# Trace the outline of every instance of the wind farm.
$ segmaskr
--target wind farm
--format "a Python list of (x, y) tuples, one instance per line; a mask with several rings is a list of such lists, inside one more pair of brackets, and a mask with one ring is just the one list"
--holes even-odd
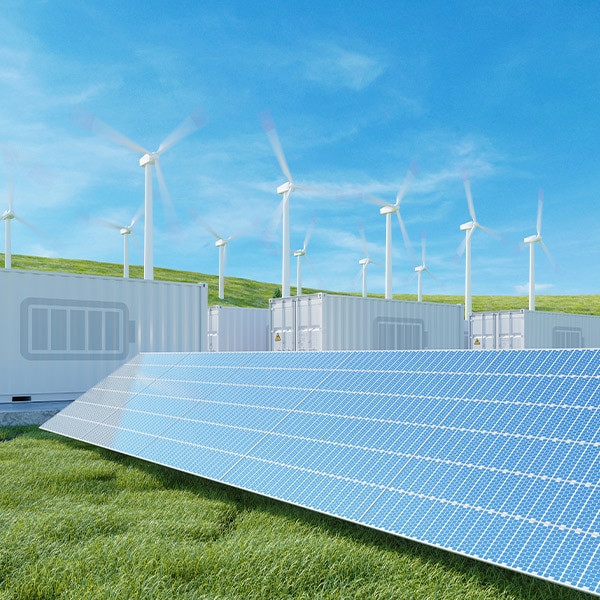
[[(311, 264), (305, 251), (313, 228), (308, 229), (303, 247), (291, 250), (291, 233), (301, 226), (291, 222), (292, 204), (296, 212), (310, 207), (314, 215), (323, 210), (322, 220), (329, 226), (337, 226), (333, 212), (342, 203), (345, 219), (355, 213), (356, 219), (364, 220), (365, 209), (372, 203), (379, 205), (379, 214), (386, 218), (383, 241), (380, 230), (374, 245), (380, 254), (383, 246), (384, 277), (381, 288), (372, 290), (373, 294), (382, 293), (390, 301), (394, 296), (394, 279), (404, 282), (412, 269), (417, 275), (417, 298), (422, 301), (423, 273), (431, 273), (425, 262), (425, 241), (422, 242), (422, 264), (411, 269), (410, 263), (414, 258), (408, 230), (418, 221), (429, 227), (434, 224), (408, 192), (413, 187), (413, 195), (422, 195), (422, 187), (413, 162), (398, 188), (394, 202), (384, 200), (370, 192), (370, 186), (361, 187), (352, 182), (339, 181), (334, 198), (329, 184), (322, 184), (309, 177), (310, 185), (299, 185), (293, 178), (273, 119), (269, 110), (259, 114), (262, 127), (285, 181), (274, 186), (275, 192), (282, 198), (276, 211), (281, 221), (280, 253), (281, 259), (281, 293), (284, 298), (290, 296), (290, 260), (296, 258), (296, 295), (302, 292), (302, 260)], [(123, 234), (123, 275), (129, 277), (130, 252), (129, 239), (137, 222), (143, 217), (144, 225), (142, 261), (145, 279), (153, 280), (154, 260), (154, 222), (153, 169), (156, 173), (163, 203), (163, 213), (160, 224), (163, 236), (171, 236), (173, 248), (179, 244), (180, 228), (176, 215), (179, 199), (173, 202), (158, 160), (167, 151), (205, 125), (208, 121), (203, 110), (197, 108), (167, 136), (154, 152), (131, 140), (81, 107), (76, 107), (76, 122), (81, 128), (113, 143), (142, 155), (138, 163), (144, 170), (143, 206), (128, 225), (119, 225), (112, 221), (103, 221)], [(471, 220), (459, 225), (465, 236), (459, 247), (458, 256), (464, 254), (465, 265), (463, 279), (465, 320), (472, 312), (472, 275), (473, 269), (472, 246), (475, 229), (496, 236), (495, 232), (480, 223), (477, 218), (467, 168), (463, 165), (444, 182), (444, 188), (461, 177)], [(535, 310), (534, 246), (539, 242), (554, 268), (555, 264), (541, 236), (541, 218), (543, 198), (540, 194), (536, 234), (523, 239), (530, 249), (528, 290), (529, 296), (529, 310)], [(274, 231), (262, 235), (269, 226), (267, 209), (262, 215), (255, 210), (237, 222), (248, 231), (248, 238), (263, 236), (262, 246), (255, 245), (253, 255), (265, 249), (265, 243), (276, 236)], [(11, 263), (11, 222), (15, 218), (28, 225), (26, 220), (14, 214), (12, 178), (9, 182), (8, 207), (0, 217), (5, 221), (5, 264), (8, 269)], [(222, 237), (211, 227), (208, 231), (216, 237), (216, 245), (219, 249), (219, 299), (225, 299), (224, 276), (228, 243), (237, 236)], [(319, 242), (320, 271), (326, 266), (330, 272), (323, 275), (335, 278), (338, 272), (349, 268), (350, 260), (342, 262), (328, 260), (325, 241), (322, 237)], [(361, 291), (364, 297), (368, 296), (366, 283), (367, 265), (377, 263), (366, 250), (365, 231), (362, 227), (359, 241), (355, 238), (354, 247), (363, 247), (364, 255), (359, 260), (362, 277)], [(439, 276), (447, 285), (449, 272), (453, 270), (452, 255), (445, 251), (445, 265), (441, 256), (432, 256)], [(227, 220), (227, 209), (218, 214), (216, 205), (210, 208), (211, 218), (219, 223), (220, 229)], [(395, 220), (400, 230), (402, 245), (392, 243)], [(376, 219), (371, 216), (367, 224), (371, 240), (376, 226)], [(332, 252), (337, 252), (339, 234), (329, 238)], [(269, 253), (264, 252), (253, 264), (267, 263)], [(509, 253), (497, 243), (496, 254)], [(333, 287), (336, 292), (357, 292), (356, 288), (347, 290)], [(400, 266), (393, 270), (394, 256), (399, 257)], [(291, 196), (296, 190), (302, 193), (291, 203)], [(387, 190), (395, 184), (391, 181), (382, 185)], [(352, 232), (343, 232), (348, 240)], [(408, 291), (399, 288), (397, 294)], [(430, 177), (424, 169), (425, 179)], [(315, 198), (319, 204), (315, 210)], [(458, 283), (455, 276), (452, 285)]]
[[(162, 154), (201, 127), (206, 121), (203, 111), (196, 109), (161, 143), (155, 152), (148, 151), (82, 108), (77, 108), (77, 122), (83, 128), (142, 155), (139, 162), (145, 173), (143, 205), (127, 225), (120, 225), (112, 221), (103, 220), (104, 223), (118, 230), (123, 237), (123, 276), (129, 277), (130, 254), (129, 239), (138, 220), (144, 218), (144, 242), (143, 257), (144, 279), (153, 279), (154, 262), (153, 187), (152, 167), (155, 169), (166, 213), (175, 214), (175, 208), (165, 182), (164, 176), (158, 161)], [(296, 257), (296, 295), (302, 295), (302, 260), (313, 266), (307, 254), (307, 247), (311, 237), (314, 223), (307, 229), (302, 248), (291, 251), (290, 201), (292, 193), (298, 189), (305, 193), (294, 202), (300, 206), (319, 194), (318, 187), (298, 185), (293, 179), (273, 120), (269, 112), (265, 111), (259, 115), (264, 131), (286, 182), (277, 185), (275, 191), (282, 197), (277, 211), (281, 217), (281, 293), (283, 297), (290, 297), (290, 259)], [(385, 217), (384, 256), (385, 263), (383, 296), (390, 301), (393, 297), (394, 272), (392, 268), (393, 256), (396, 252), (393, 242), (393, 223), (397, 220), (403, 244), (404, 263), (413, 258), (409, 233), (401, 212), (401, 205), (412, 184), (418, 186), (416, 168), (412, 165), (404, 177), (393, 203), (374, 197), (364, 201), (365, 194), (355, 187), (342, 185), (341, 197), (351, 196), (354, 205), (375, 203), (380, 206), (379, 213)], [(457, 254), (464, 255), (465, 260), (464, 281), (464, 306), (465, 320), (472, 312), (472, 240), (477, 229), (494, 236), (493, 231), (483, 225), (477, 220), (469, 176), (463, 167), (462, 177), (468, 210), (471, 220), (460, 225), (460, 230), (466, 232)], [(543, 195), (540, 191), (536, 229), (536, 235), (523, 238), (530, 249), (529, 274), (529, 310), (535, 310), (534, 246), (538, 242), (554, 265), (553, 261), (541, 236)], [(218, 297), (221, 301), (225, 298), (225, 269), (227, 258), (227, 245), (239, 235), (223, 236), (210, 226), (203, 225), (216, 239), (215, 245), (219, 251), (218, 272), (219, 276)], [(1, 217), (5, 222), (5, 264), (8, 269), (11, 263), (11, 222), (14, 218), (28, 224), (13, 211), (13, 188), (10, 180), (8, 191), (8, 207)], [(368, 252), (364, 230), (361, 226), (360, 237), (364, 255), (360, 260), (363, 297), (367, 297), (366, 273), (368, 265), (376, 263)], [(417, 278), (417, 299), (422, 302), (422, 274), (431, 272), (425, 262), (425, 238), (422, 239), (422, 264), (413, 268)], [(409, 198), (407, 212), (411, 209)], [(405, 267), (405, 277), (409, 269)], [(164, 219), (162, 225), (168, 226)], [(373, 290), (377, 294), (382, 290)]]

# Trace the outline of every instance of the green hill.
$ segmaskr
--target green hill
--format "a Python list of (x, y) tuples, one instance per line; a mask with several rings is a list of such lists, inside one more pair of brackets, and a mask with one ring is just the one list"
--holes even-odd
[[(219, 305), (268, 308), (269, 299), (273, 297), (280, 284), (259, 282), (243, 278), (225, 277), (225, 300), (218, 299), (218, 276), (214, 275), (155, 267), (154, 274), (156, 280), (196, 283), (203, 282), (208, 285), (208, 305)], [(67, 259), (34, 257), (19, 255), (12, 255), (12, 268), (19, 269), (118, 277), (122, 276), (122, 264)], [(536, 296), (536, 309), (542, 311), (551, 311), (581, 314), (600, 315), (600, 293), (591, 295), (565, 296), (540, 295)], [(528, 302), (527, 296), (473, 296), (473, 310), (477, 312), (527, 308)], [(424, 301), (457, 304), (462, 304), (464, 300), (463, 296), (449, 295), (424, 295)], [(143, 268), (139, 266), (130, 266), (130, 274), (131, 278), (143, 278)], [(396, 300), (417, 300), (416, 294), (394, 294)], [(338, 293), (331, 290), (322, 290), (304, 288), (305, 293), (324, 291), (328, 293)], [(0, 253), (0, 264), (4, 264), (4, 255)], [(383, 294), (370, 294), (374, 297), (383, 297)], [(291, 293), (295, 294), (295, 287), (291, 287)]]

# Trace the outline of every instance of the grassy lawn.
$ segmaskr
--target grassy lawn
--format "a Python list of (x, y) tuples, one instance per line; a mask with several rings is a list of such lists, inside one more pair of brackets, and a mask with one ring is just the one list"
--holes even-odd
[(280, 503), (47, 433), (31, 427), (0, 429), (0, 599), (145, 599), (171, 598), (250, 599), (295, 598), (490, 600), (495, 599), (583, 599), (589, 597), (579, 592)]

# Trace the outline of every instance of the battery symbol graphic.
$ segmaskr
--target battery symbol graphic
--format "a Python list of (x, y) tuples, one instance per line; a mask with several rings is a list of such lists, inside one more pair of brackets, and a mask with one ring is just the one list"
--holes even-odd
[(28, 360), (125, 360), (129, 353), (129, 344), (135, 342), (135, 322), (129, 320), (129, 311), (126, 304), (118, 302), (90, 301), (44, 298), (26, 298), (21, 304), (20, 318), (21, 346), (21, 355)]

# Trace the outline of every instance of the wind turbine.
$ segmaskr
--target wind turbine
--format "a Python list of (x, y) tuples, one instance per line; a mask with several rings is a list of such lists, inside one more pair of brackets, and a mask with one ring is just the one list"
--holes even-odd
[(153, 203), (152, 180), (152, 167), (155, 166), (158, 182), (161, 189), (161, 194), (164, 202), (170, 205), (170, 199), (162, 171), (159, 164), (159, 158), (164, 152), (199, 128), (205, 121), (200, 110), (196, 110), (190, 115), (164, 139), (156, 151), (152, 152), (131, 140), (89, 113), (79, 110), (82, 126), (91, 131), (93, 130), (113, 141), (142, 155), (139, 161), (139, 166), (145, 169), (144, 224), (144, 279), (152, 280), (154, 276), (153, 243)]
[(400, 227), (406, 248), (410, 249), (410, 241), (404, 223), (400, 214), (400, 204), (408, 188), (410, 182), (414, 174), (413, 168), (410, 168), (398, 193), (394, 204), (377, 201), (382, 206), (379, 213), (386, 216), (386, 239), (385, 262), (385, 299), (392, 299), (392, 215), (396, 214)]
[(228, 243), (232, 240), (239, 236), (239, 233), (226, 238), (222, 236), (209, 226), (204, 223), (204, 226), (217, 240), (214, 245), (219, 249), (219, 288), (218, 295), (219, 299), (224, 299), (224, 274), (226, 262), (226, 252)]
[(464, 243), (465, 259), (465, 320), (468, 319), (472, 311), (471, 273), (471, 238), (475, 229), (480, 229), (485, 231), (491, 235), (492, 231), (481, 225), (477, 222), (470, 184), (468, 176), (464, 173), (463, 179), (468, 205), (470, 215), (472, 220), (460, 225), (460, 230), (465, 232), (465, 239), (461, 247), (460, 254)]
[(116, 224), (109, 221), (103, 220), (101, 221), (107, 226), (118, 230), (123, 237), (124, 243), (123, 275), (124, 278), (129, 278), (129, 237), (133, 232), (134, 227), (141, 215), (144, 207), (142, 205), (133, 218), (129, 225), (125, 226)]
[(417, 300), (422, 303), (422, 276), (425, 271), (432, 275), (426, 265), (426, 237), (423, 233), (422, 240), (422, 260), (421, 264), (414, 269), (417, 274), (417, 278), (418, 282), (417, 287), (418, 289)]
[(298, 185), (294, 182), (279, 140), (272, 117), (267, 111), (261, 115), (263, 127), (274, 151), (278, 160), (282, 173), (287, 180), (284, 184), (280, 185), (277, 189), (277, 193), (282, 195), (281, 208), (282, 206), (282, 297), (290, 297), (290, 233), (289, 210), (289, 201), (292, 192), (297, 189), (307, 189)]
[(306, 254), (307, 247), (311, 236), (314, 225), (313, 222), (307, 231), (302, 248), (298, 250), (294, 251), (293, 256), (297, 258), (297, 296), (302, 295), (302, 256), (310, 263), (310, 259)]
[(370, 264), (377, 264), (372, 260), (369, 255), (367, 243), (363, 228), (361, 226), (360, 230), (361, 234), (361, 238), (363, 246), (365, 257), (359, 260), (359, 265), (361, 265), (362, 275), (362, 297), (365, 298), (367, 297), (367, 266)]
[(11, 178), (9, 178), (8, 187), (8, 194), (7, 209), (0, 215), (0, 219), (5, 222), (5, 269), (11, 269), (12, 265), (11, 242), (11, 223), (13, 219), (15, 219), (30, 227), (32, 227), (29, 223), (17, 215), (15, 213), (13, 207), (13, 183)]
[(548, 249), (543, 241), (541, 233), (543, 204), (544, 196), (543, 191), (541, 188), (539, 192), (536, 228), (536, 234), (524, 238), (524, 243), (530, 245), (529, 276), (529, 311), (535, 311), (535, 276), (534, 265), (535, 243), (539, 243), (543, 249), (551, 263), (553, 263), (552, 257)]

